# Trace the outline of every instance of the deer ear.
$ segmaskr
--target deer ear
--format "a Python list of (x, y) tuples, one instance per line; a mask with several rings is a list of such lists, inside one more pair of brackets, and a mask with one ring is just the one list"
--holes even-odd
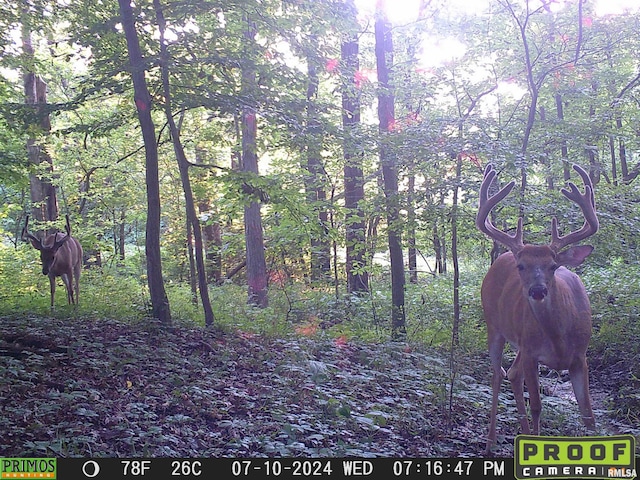
[(594, 249), (594, 247), (590, 245), (584, 245), (582, 246), (575, 246), (567, 249), (557, 254), (556, 261), (560, 264), (566, 266), (572, 267), (576, 267), (583, 263), (584, 260), (591, 254)]
[(34, 248), (40, 251), (44, 249), (43, 248), (42, 245), (40, 241), (36, 239), (29, 239), (30, 242), (33, 247)]

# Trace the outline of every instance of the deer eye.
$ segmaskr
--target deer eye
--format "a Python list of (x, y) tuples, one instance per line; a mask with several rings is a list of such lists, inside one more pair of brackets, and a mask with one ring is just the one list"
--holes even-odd
[(519, 271), (523, 271), (525, 268), (523, 264), (517, 264), (517, 268)]

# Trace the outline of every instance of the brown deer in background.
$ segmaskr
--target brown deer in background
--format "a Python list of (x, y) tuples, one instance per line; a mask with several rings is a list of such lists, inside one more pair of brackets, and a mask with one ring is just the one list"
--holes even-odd
[[(599, 228), (596, 212), (593, 186), (588, 174), (579, 166), (573, 165), (585, 183), (584, 195), (571, 181), (568, 189), (562, 189), (563, 195), (579, 206), (586, 220), (581, 229), (563, 236), (559, 236), (556, 217), (551, 220), (551, 243), (547, 245), (523, 244), (523, 219), (519, 218), (515, 234), (510, 235), (494, 226), (490, 218), (491, 210), (510, 193), (516, 183), (512, 181), (490, 197), (489, 188), (497, 174), (490, 164), (485, 170), (480, 192), (479, 208), (475, 226), (489, 237), (507, 247), (510, 251), (499, 256), (487, 272), (481, 288), (481, 297), (488, 336), (488, 346), (492, 368), (492, 404), (487, 445), (487, 454), (496, 440), (496, 418), (500, 385), (504, 375), (510, 380), (515, 397), (522, 433), (531, 433), (524, 400), (524, 383), (529, 393), (533, 435), (539, 435), (541, 406), (538, 375), (538, 362), (557, 370), (568, 370), (584, 424), (591, 430), (596, 429), (590, 399), (586, 351), (590, 339), (592, 324), (590, 303), (585, 288), (577, 275), (566, 268), (579, 266), (593, 250), (593, 246), (576, 246), (563, 250), (563, 248), (593, 235)], [(503, 349), (507, 340), (517, 351), (515, 359), (507, 374), (502, 367)]]
[(79, 296), (79, 280), (82, 266), (83, 250), (80, 244), (72, 235), (68, 215), (66, 215), (66, 234), (59, 232), (47, 235), (41, 240), (28, 231), (29, 218), (27, 215), (25, 226), (22, 232), (22, 240), (30, 241), (33, 247), (40, 251), (42, 266), (42, 273), (48, 276), (50, 281), (51, 301), (51, 308), (54, 308), (54, 301), (56, 285), (55, 277), (61, 277), (66, 288), (68, 304), (78, 304)]

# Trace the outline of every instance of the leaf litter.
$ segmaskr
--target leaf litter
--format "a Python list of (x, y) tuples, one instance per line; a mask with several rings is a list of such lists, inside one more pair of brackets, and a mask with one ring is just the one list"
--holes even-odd
[[(376, 344), (293, 335), (289, 338), (271, 338), (248, 332), (186, 327), (161, 328), (152, 322), (128, 323), (107, 319), (56, 319), (31, 316), (0, 318), (0, 451), (3, 456), (118, 457), (155, 456), (192, 457), (334, 456), (391, 457), (470, 457), (483, 455), (490, 397), (488, 363), (485, 358), (455, 359), (465, 374), (452, 375), (448, 353), (435, 349), (421, 350), (398, 343)], [(512, 442), (518, 430), (513, 399), (505, 381), (499, 414), (501, 437), (495, 456), (513, 456)], [(550, 407), (546, 403), (544, 414), (564, 426), (560, 434), (580, 434), (579, 414), (570, 400), (558, 399)]]

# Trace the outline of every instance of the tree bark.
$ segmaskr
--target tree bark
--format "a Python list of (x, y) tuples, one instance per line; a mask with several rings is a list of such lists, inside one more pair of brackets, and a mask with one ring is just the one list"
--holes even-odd
[(383, 1), (379, 0), (377, 4), (375, 27), (375, 46), (379, 87), (378, 94), (378, 112), (380, 137), (380, 145), (379, 154), (383, 177), (383, 186), (386, 202), (386, 208), (388, 240), (391, 267), (392, 311), (392, 330), (394, 337), (406, 334), (405, 321), (405, 302), (404, 293), (405, 285), (403, 256), (401, 236), (400, 206), (398, 186), (398, 173), (396, 163), (396, 157), (393, 147), (389, 145), (388, 138), (392, 133), (395, 121), (394, 98), (390, 84), (390, 67), (392, 63), (393, 47), (391, 31), (391, 25), (388, 21), (384, 12)]
[(163, 281), (160, 244), (160, 216), (161, 212), (158, 157), (155, 129), (151, 113), (152, 102), (145, 79), (145, 64), (141, 51), (132, 8), (129, 0), (118, 0), (122, 22), (123, 29), (126, 39), (134, 91), (134, 99), (141, 128), (145, 149), (145, 159), (147, 202), (147, 213), (145, 251), (146, 255), (148, 284), (150, 293), (152, 316), (165, 325), (171, 325), (170, 308)]

